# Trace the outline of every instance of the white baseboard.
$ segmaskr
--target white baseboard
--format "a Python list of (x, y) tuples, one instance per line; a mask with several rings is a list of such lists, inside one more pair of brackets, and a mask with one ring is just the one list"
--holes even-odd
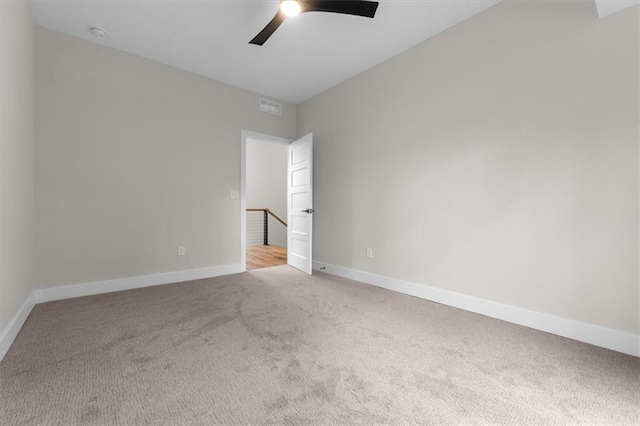
[(432, 287), (320, 262), (314, 260), (314, 269), (342, 277), (439, 303), (539, 330), (631, 355), (640, 356), (640, 336), (629, 333), (541, 313)]
[[(580, 341), (635, 356), (640, 356), (640, 336), (615, 330), (498, 303), (436, 288), (342, 267), (315, 261), (314, 268), (335, 275), (458, 308)], [(244, 272), (245, 266), (238, 264), (142, 276), (36, 290), (30, 294), (0, 336), (0, 361), (2, 360), (19, 332), (35, 304), (45, 302), (145, 287), (214, 277)]]
[(30, 313), (35, 305), (35, 301), (34, 292), (31, 292), (4, 330), (0, 336), (0, 362), (3, 359), (25, 322)]
[(227, 265), (204, 268), (125, 278), (49, 288), (43, 288), (35, 291), (35, 303), (40, 303), (79, 297), (126, 290), (181, 282), (227, 275), (243, 272), (247, 269), (242, 264)]

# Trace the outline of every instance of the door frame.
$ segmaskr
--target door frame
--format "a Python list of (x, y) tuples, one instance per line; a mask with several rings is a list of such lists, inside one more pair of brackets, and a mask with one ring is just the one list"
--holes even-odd
[(281, 144), (289, 146), (293, 140), (266, 134), (245, 130), (241, 130), (241, 165), (240, 188), (240, 246), (241, 252), (240, 263), (244, 271), (246, 271), (246, 185), (247, 157), (246, 159), (247, 149), (247, 139), (256, 139), (264, 142)]

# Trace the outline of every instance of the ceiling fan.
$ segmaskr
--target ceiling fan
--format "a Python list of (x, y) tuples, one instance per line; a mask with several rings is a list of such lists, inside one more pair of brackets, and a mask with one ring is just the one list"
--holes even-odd
[(348, 0), (285, 0), (281, 2), (279, 10), (274, 17), (258, 35), (248, 43), (262, 46), (285, 20), (287, 16), (295, 16), (301, 13), (310, 12), (326, 12), (344, 14), (373, 18), (375, 15), (378, 5), (377, 1), (356, 0), (352, 1)]

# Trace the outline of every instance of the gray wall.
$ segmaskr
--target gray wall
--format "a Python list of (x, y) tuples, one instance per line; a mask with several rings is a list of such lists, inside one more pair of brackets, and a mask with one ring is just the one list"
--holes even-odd
[(33, 245), (34, 213), (35, 204), (34, 193), (34, 75), (35, 27), (30, 17), (26, 1), (4, 2), (0, 2), (0, 112), (0, 151), (1, 155), (0, 174), (0, 220), (1, 224), (0, 243), (0, 332), (4, 331), (10, 321), (27, 298), (33, 287), (33, 273), (35, 257)]
[[(44, 29), (37, 28), (37, 150), (37, 282), (40, 288), (238, 263), (240, 259), (240, 200), (230, 198), (230, 190), (240, 190), (240, 138), (242, 129), (293, 139), (296, 131), (296, 107), (284, 103), (282, 117), (258, 111), (258, 95), (111, 49)], [(177, 257), (177, 245), (186, 245), (187, 257)]]
[[(324, 262), (418, 283), (627, 332), (638, 333), (638, 8), (598, 20), (593, 3), (509, 2), (497, 6), (300, 105), (298, 134), (315, 133), (314, 218), (314, 259)], [(372, 261), (365, 258), (366, 246), (375, 249)]]

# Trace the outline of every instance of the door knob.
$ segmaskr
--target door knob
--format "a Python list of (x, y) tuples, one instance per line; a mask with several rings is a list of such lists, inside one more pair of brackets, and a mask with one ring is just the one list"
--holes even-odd
[(303, 210), (301, 211), (309, 214), (314, 213), (314, 209), (305, 209), (307, 210)]

